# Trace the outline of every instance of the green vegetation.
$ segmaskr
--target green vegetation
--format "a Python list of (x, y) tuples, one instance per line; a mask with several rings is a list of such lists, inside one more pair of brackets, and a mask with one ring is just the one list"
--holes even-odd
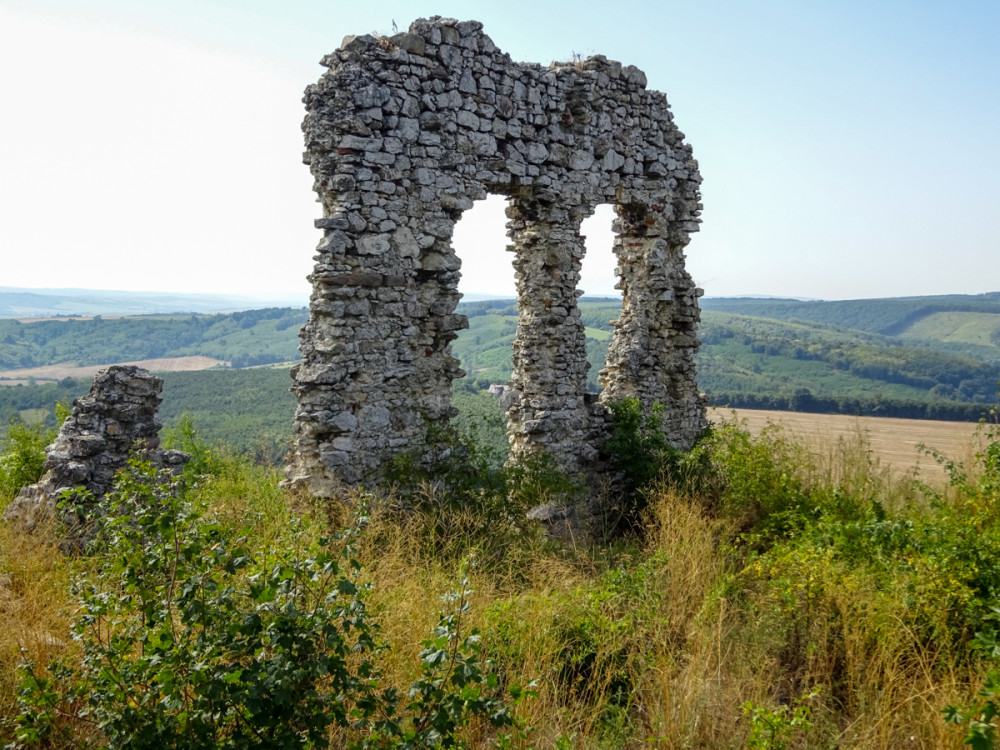
[(649, 416), (643, 416), (638, 399), (630, 398), (610, 403), (611, 421), (611, 433), (603, 449), (612, 470), (621, 476), (621, 486), (617, 497), (611, 503), (605, 503), (603, 527), (613, 536), (627, 530), (633, 532), (641, 528), (648, 501), (646, 490), (661, 473), (676, 475), (682, 458), (681, 452), (671, 446), (662, 429), (662, 406), (657, 406)]
[(244, 370), (215, 370), (160, 373), (164, 379), (160, 417), (167, 428), (176, 428), (185, 416), (191, 420), (202, 439), (211, 444), (223, 444), (260, 462), (277, 463), (286, 453), (296, 402), (290, 391), (291, 380), (288, 368), (257, 368)]
[[(750, 299), (704, 300), (698, 357), (699, 383), (713, 405), (842, 414), (976, 421), (983, 415), (1000, 379), (1000, 350), (992, 323), (1000, 318), (1000, 294), (826, 303)], [(306, 319), (306, 311), (274, 308), (226, 315), (145, 316), (112, 320), (49, 321), (26, 324), (0, 319), (0, 366), (37, 366), (63, 361), (110, 363), (148, 357), (203, 355), (231, 361), (235, 367), (297, 359), (297, 331)], [(166, 372), (161, 416), (167, 428), (176, 428), (185, 412), (207, 443), (225, 443), (262, 461), (277, 460), (285, 452), (295, 405), (287, 370), (263, 368), (225, 369), (197, 372)], [(511, 373), (511, 347), (517, 328), (517, 307), (510, 299), (462, 304), (458, 310), (468, 316), (470, 325), (452, 345), (468, 375), (454, 387), (460, 430), (475, 433), (500, 464), (506, 456), (503, 416), (481, 392), (493, 383), (507, 383)], [(89, 389), (90, 379), (64, 378), (58, 381), (0, 388), (0, 427), (16, 420), (38, 421), (47, 429), (55, 425), (54, 403), (70, 403)], [(584, 298), (580, 304), (589, 364), (588, 387), (595, 391), (619, 306), (618, 300)], [(902, 335), (893, 337), (869, 331), (904, 326)]]
[[(983, 415), (1000, 379), (1000, 349), (980, 345), (971, 356), (953, 350), (953, 344), (939, 342), (935, 349), (924, 341), (904, 341), (874, 333), (797, 320), (777, 320), (706, 309), (698, 332), (703, 344), (697, 358), (700, 385), (713, 404), (737, 407), (864, 415), (977, 421)], [(506, 383), (511, 374), (511, 347), (517, 323), (517, 307), (502, 301), (464, 305), (461, 310), (469, 316), (470, 328), (462, 332), (452, 346), (468, 373), (460, 388), (483, 390), (491, 383)], [(620, 313), (617, 301), (583, 299), (579, 305), (587, 333), (588, 385), (597, 391), (597, 375), (604, 362), (611, 329), (609, 322)], [(791, 303), (771, 300), (734, 300), (730, 307), (761, 307), (760, 313)], [(794, 303), (804, 305), (832, 305), (840, 303)], [(962, 344), (962, 352), (973, 344)]]
[(499, 399), (483, 391), (477, 391), (455, 388), (452, 395), (452, 404), (459, 412), (452, 423), (457, 432), (467, 443), (477, 446), (488, 467), (497, 468), (507, 460), (509, 448), (506, 432), (507, 421), (506, 416), (499, 403)]
[[(506, 728), (515, 725), (496, 677), (482, 658), (478, 633), (463, 630), (470, 592), (463, 578), (450, 611), (443, 614), (420, 655), (421, 674), (404, 701), (394, 688), (383, 686), (372, 655), (388, 646), (376, 642), (377, 631), (365, 604), (368, 588), (350, 541), (367, 523), (361, 515), (350, 528), (329, 538), (315, 536), (315, 528), (285, 523), (282, 536), (268, 544), (247, 545), (253, 525), (205, 515), (176, 479), (157, 476), (150, 466), (133, 460), (111, 495), (98, 506), (99, 527), (88, 551), (96, 565), (74, 584), (81, 609), (73, 628), (83, 659), (59, 659), (42, 670), (27, 660), (21, 666), (20, 712), (13, 733), (19, 746), (77, 745), (80, 738), (94, 736), (106, 748), (330, 748), (333, 731), (352, 733), (351, 748), (436, 747), (478, 717), (487, 727)], [(524, 691), (511, 687), (512, 699)]]
[(37, 482), (43, 474), (42, 469), (45, 459), (44, 448), (55, 439), (55, 431), (45, 429), (40, 425), (30, 426), (16, 420), (9, 425), (5, 435), (0, 440), (0, 499), (6, 499), (0, 503), (0, 508), (5, 507), (21, 487)]
[(939, 312), (927, 316), (916, 321), (899, 335), (904, 339), (932, 340), (950, 343), (962, 343), (990, 347), (1000, 346), (1000, 313), (952, 312)]
[(25, 386), (0, 387), (0, 435), (5, 426), (13, 422), (23, 421), (46, 428), (53, 428), (56, 424), (55, 404), (71, 404), (76, 397), (86, 394), (91, 384), (90, 380), (66, 378), (57, 382)]
[[(186, 372), (161, 372), (164, 384), (159, 415), (168, 431), (175, 430), (186, 416), (191, 420), (202, 440), (210, 444), (225, 444), (230, 448), (264, 462), (278, 462), (285, 453), (296, 402), (290, 391), (291, 379), (287, 368), (255, 368), (240, 370), (217, 369)], [(73, 399), (86, 394), (91, 386), (90, 379), (67, 379), (58, 382), (29, 386), (0, 387), (0, 436), (5, 425), (25, 419), (37, 411), (43, 416), (39, 425), (48, 430), (56, 425), (55, 403), (71, 404)]]
[(699, 383), (713, 403), (738, 407), (784, 409), (798, 411), (976, 421), (982, 416), (994, 393), (999, 372), (996, 364), (931, 349), (903, 346), (887, 337), (797, 321), (785, 322), (705, 311), (700, 335), (704, 344), (698, 357)]
[[(324, 506), (281, 490), (275, 470), (203, 446), (185, 484), (159, 477), (138, 463), (125, 473), (103, 507), (95, 542), (86, 556), (66, 558), (55, 552), (58, 529), (27, 535), (0, 523), (0, 665), (0, 740), (16, 747), (207, 747), (800, 748), (995, 747), (1000, 596), (1000, 433), (986, 426), (973, 464), (948, 461), (951, 483), (941, 490), (890, 476), (873, 464), (864, 441), (842, 445), (821, 461), (773, 427), (754, 439), (735, 422), (716, 425), (687, 456), (661, 451), (645, 421), (623, 403), (618, 439), (607, 451), (646, 503), (625, 536), (593, 542), (554, 543), (522, 519), (520, 508), (548, 497), (585, 492), (543, 468), (514, 471), (484, 466), (481, 447), (441, 435), (439, 470), (421, 475), (403, 465), (398, 481)], [(189, 449), (198, 442), (188, 425), (179, 430)]]
[(963, 312), (1000, 314), (1000, 291), (978, 295), (948, 295), (899, 298), (832, 301), (803, 301), (787, 299), (727, 298), (703, 298), (700, 302), (702, 309), (781, 320), (800, 320), (892, 336), (901, 334), (918, 321), (933, 314), (945, 312)]
[(227, 314), (176, 316), (153, 315), (103, 320), (99, 315), (90, 320), (44, 321), (28, 323), (0, 319), (0, 369), (24, 369), (60, 363), (84, 365), (106, 364), (147, 359), (200, 355), (231, 362), (234, 368), (298, 360), (296, 333), (308, 318), (306, 309), (269, 308)]
[[(541, 461), (506, 468), (505, 421), (497, 400), (478, 391), (485, 382), (505, 382), (516, 315), (508, 301), (466, 306), (471, 325), (455, 345), (471, 375), (455, 387), (455, 429), (434, 436), (438, 454), (433, 471), (403, 456), (390, 467), (391, 482), (325, 505), (282, 490), (272, 465), (282, 453), (294, 406), (286, 369), (253, 369), (166, 373), (162, 413), (170, 441), (195, 455), (180, 482), (135, 464), (101, 508), (94, 545), (85, 557), (62, 557), (58, 527), (28, 533), (0, 524), (0, 742), (15, 747), (208, 747), (799, 748), (996, 747), (1000, 699), (1000, 429), (985, 424), (974, 459), (967, 466), (942, 455), (951, 483), (938, 489), (878, 469), (863, 438), (814, 455), (772, 426), (756, 439), (734, 422), (719, 424), (684, 456), (666, 446), (652, 418), (627, 401), (614, 407), (616, 431), (604, 452), (623, 480), (618, 488), (588, 489)], [(956, 311), (956, 301), (892, 302), (868, 311), (868, 327), (904, 326), (913, 340), (842, 328), (844, 320), (769, 319), (734, 309), (704, 312), (701, 382), (712, 396), (805, 410), (979, 416), (996, 388), (996, 363), (987, 356), (992, 297)], [(38, 473), (57, 418), (52, 405), (87, 391), (89, 381), (0, 388), (0, 417), (13, 423), (0, 440), (0, 510)], [(184, 344), (250, 355), (255, 337), (294, 340), (294, 311), (260, 311), (260, 315), (144, 319), (131, 337), (178, 343), (169, 326), (215, 332)], [(525, 509), (546, 501), (602, 507), (607, 538), (555, 543), (524, 518)], [(20, 326), (0, 337), (14, 352), (77, 352), (70, 340), (114, 322), (107, 319), (26, 338)], [(607, 300), (582, 303), (589, 353), (599, 364), (617, 304)], [(813, 305), (764, 300), (759, 305)]]

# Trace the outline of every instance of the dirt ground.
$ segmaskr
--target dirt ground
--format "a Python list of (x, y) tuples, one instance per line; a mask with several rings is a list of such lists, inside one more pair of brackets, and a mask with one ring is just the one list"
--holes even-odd
[[(30, 377), (37, 382), (56, 381), (66, 377), (80, 378), (91, 377), (101, 370), (112, 365), (106, 364), (83, 366), (76, 366), (73, 362), (42, 367), (14, 370), (0, 371), (0, 386), (9, 385), (28, 384)], [(184, 357), (151, 359), (113, 364), (137, 365), (151, 371), (186, 371), (201, 370), (228, 364), (227, 362), (203, 356), (188, 356)]]
[(941, 452), (949, 458), (972, 462), (978, 443), (979, 425), (974, 423), (814, 414), (790, 412), (740, 409), (710, 409), (709, 419), (716, 422), (730, 419), (734, 416), (745, 421), (751, 433), (757, 434), (768, 424), (779, 424), (792, 435), (804, 440), (820, 454), (827, 454), (835, 448), (839, 439), (856, 440), (861, 436), (866, 436), (873, 453), (883, 464), (902, 474), (916, 470), (918, 478), (937, 483), (946, 477), (941, 466), (919, 446), (923, 445)]

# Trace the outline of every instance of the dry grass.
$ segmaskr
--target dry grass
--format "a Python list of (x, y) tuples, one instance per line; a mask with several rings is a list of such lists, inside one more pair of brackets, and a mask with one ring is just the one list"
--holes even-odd
[[(644, 541), (602, 547), (556, 544), (530, 534), (504, 545), (483, 538), (479, 547), (431, 535), (426, 517), (375, 510), (356, 551), (372, 588), (368, 603), (390, 648), (377, 657), (386, 682), (405, 692), (419, 674), (419, 647), (446, 606), (440, 598), (460, 577), (463, 559), (482, 562), (469, 568), (473, 607), (462, 627), (482, 630), (485, 650), (505, 684), (537, 682), (537, 697), (518, 706), (536, 748), (553, 748), (560, 739), (575, 748), (734, 748), (746, 746), (750, 726), (741, 708), (747, 701), (763, 706), (785, 706), (815, 687), (811, 730), (795, 735), (790, 748), (838, 748), (860, 750), (963, 747), (961, 730), (945, 725), (939, 710), (972, 696), (984, 677), (965, 657), (964, 646), (922, 633), (907, 593), (914, 580), (905, 570), (864, 568), (817, 547), (779, 544), (756, 556), (740, 545), (741, 519), (720, 517), (713, 499), (687, 496), (666, 483), (653, 489)], [(7, 737), (14, 704), (14, 669), (23, 648), (40, 663), (61, 652), (74, 608), (67, 585), (72, 567), (86, 563), (63, 560), (45, 534), (26, 537), (0, 524), (0, 669), (0, 738)], [(925, 497), (909, 474), (892, 469), (863, 423), (851, 419), (831, 441), (808, 436), (803, 449), (795, 429), (764, 434), (779, 467), (810, 488), (836, 488), (862, 502), (877, 500), (888, 508), (926, 508)], [(201, 490), (212, 506), (233, 523), (249, 524), (261, 540), (277, 545), (287, 532), (293, 506), (313, 518), (317, 528), (348, 519), (342, 508), (327, 514), (277, 488), (277, 475), (227, 459), (216, 462), (214, 478)], [(448, 527), (455, 536), (475, 534), (476, 518), (456, 516)], [(482, 727), (471, 727), (466, 735), (472, 747), (486, 746)]]
[(66, 559), (58, 550), (53, 529), (30, 534), (0, 522), (0, 620), (4, 624), (0, 628), (0, 738), (6, 736), (5, 730), (14, 714), (17, 677), (16, 668), (24, 657), (42, 664), (71, 650), (75, 646), (69, 637), (76, 603), (70, 593), (70, 582), (75, 566), (85, 563)]

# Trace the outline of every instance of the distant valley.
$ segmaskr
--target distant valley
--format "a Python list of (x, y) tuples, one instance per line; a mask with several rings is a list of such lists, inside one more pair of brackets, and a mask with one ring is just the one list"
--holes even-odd
[[(703, 298), (698, 381), (713, 405), (821, 413), (975, 421), (995, 402), (1000, 371), (1000, 293), (832, 302), (742, 298)], [(298, 359), (298, 330), (308, 318), (307, 308), (270, 307), (214, 314), (180, 313), (111, 317), (115, 309), (76, 318), (23, 322), (11, 317), (0, 319), (0, 387), (0, 421), (51, 416), (52, 405), (84, 393), (96, 368), (119, 362), (144, 362), (165, 373), (163, 416), (168, 426), (188, 411), (208, 438), (232, 443), (242, 450), (282, 451), (294, 408), (287, 366)], [(459, 307), (471, 324), (452, 345), (468, 375), (455, 386), (456, 392), (474, 393), (508, 380), (517, 313), (514, 300), (466, 302)], [(594, 389), (619, 306), (617, 299), (581, 299), (580, 310), (586, 329), (591, 385)]]

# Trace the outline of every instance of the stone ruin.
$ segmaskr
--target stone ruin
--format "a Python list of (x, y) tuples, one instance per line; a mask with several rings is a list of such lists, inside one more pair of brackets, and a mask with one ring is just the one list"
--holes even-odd
[(115, 474), (126, 465), (132, 451), (140, 451), (145, 459), (162, 468), (177, 469), (190, 458), (183, 452), (161, 450), (158, 434), (161, 424), (156, 417), (163, 381), (141, 367), (115, 365), (97, 373), (88, 395), (75, 399), (72, 412), (63, 424), (55, 441), (46, 448), (47, 457), (42, 478), (38, 483), (23, 488), (4, 513), (4, 520), (20, 522), (30, 529), (56, 516), (56, 506), (66, 491), (74, 493), (81, 488), (92, 494), (94, 501), (111, 491)]
[[(321, 63), (330, 70), (305, 91), (305, 162), (310, 166), (324, 217), (315, 223), (324, 233), (315, 257), (309, 320), (300, 333), (303, 362), (293, 370), (297, 409), (288, 481), (322, 497), (376, 475), (381, 464), (398, 453), (423, 450), (428, 423), (443, 423), (456, 413), (450, 402), (451, 382), (464, 375), (449, 346), (468, 319), (456, 313), (461, 262), (450, 243), (456, 221), (478, 200), (497, 193), (509, 199), (507, 228), (517, 281), (519, 323), (513, 349), (513, 374), (504, 399), (512, 457), (545, 452), (568, 474), (592, 471), (608, 431), (606, 401), (635, 396), (645, 410), (663, 403), (665, 433), (676, 447), (688, 449), (705, 425), (705, 402), (696, 385), (694, 361), (699, 290), (685, 269), (683, 251), (701, 215), (698, 166), (661, 92), (647, 90), (644, 72), (600, 56), (548, 66), (515, 63), (484, 34), (480, 22), (437, 18), (416, 20), (406, 32), (390, 37), (350, 36)], [(624, 298), (600, 380), (601, 396), (587, 393), (585, 335), (577, 303), (584, 240), (579, 225), (600, 204), (614, 205), (618, 286)]]

